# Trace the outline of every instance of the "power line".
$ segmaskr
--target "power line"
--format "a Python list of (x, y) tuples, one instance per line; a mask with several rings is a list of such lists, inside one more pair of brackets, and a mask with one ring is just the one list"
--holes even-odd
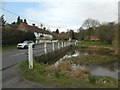
[[(5, 9), (1, 7), (0, 8), (3, 10), (16, 16), (20, 16), (22, 18), (26, 19), (26, 18), (15, 13), (9, 10)], [(27, 18), (27, 20), (29, 20), (33, 22), (39, 23), (42, 24), (40, 22), (33, 20)]]

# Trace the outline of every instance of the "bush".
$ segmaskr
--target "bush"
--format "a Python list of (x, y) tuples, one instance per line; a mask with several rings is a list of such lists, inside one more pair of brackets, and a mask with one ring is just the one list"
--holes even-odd
[(107, 44), (112, 44), (112, 41), (114, 37), (114, 31), (117, 29), (115, 23), (106, 23), (108, 24), (104, 24), (99, 27), (99, 34), (98, 35), (101, 41), (105, 42)]

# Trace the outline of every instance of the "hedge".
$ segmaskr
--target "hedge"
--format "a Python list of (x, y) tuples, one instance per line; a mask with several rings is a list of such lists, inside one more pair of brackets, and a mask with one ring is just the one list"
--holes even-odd
[(4, 46), (15, 45), (26, 40), (33, 40), (35, 43), (36, 38), (33, 32), (27, 32), (18, 30), (14, 28), (3, 28), (2, 31), (2, 45)]

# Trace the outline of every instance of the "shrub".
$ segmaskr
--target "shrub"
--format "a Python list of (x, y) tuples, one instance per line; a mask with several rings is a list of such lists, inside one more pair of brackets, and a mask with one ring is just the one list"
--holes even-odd
[(97, 81), (95, 76), (89, 74), (89, 77), (88, 78), (90, 83), (95, 84), (96, 82)]
[(61, 72), (55, 71), (55, 76), (56, 78), (60, 78), (60, 77), (64, 75), (60, 73)]

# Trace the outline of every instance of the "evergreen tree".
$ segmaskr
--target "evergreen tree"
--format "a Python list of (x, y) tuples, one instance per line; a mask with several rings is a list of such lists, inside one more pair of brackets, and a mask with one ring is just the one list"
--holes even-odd
[(20, 16), (18, 16), (17, 20), (17, 24), (18, 26), (21, 22)]
[(21, 20), (20, 18), (20, 23), (23, 22), (22, 18)]
[(16, 22), (13, 22), (12, 25), (13, 27), (17, 27), (17, 26)]
[(59, 34), (59, 29), (56, 29), (55, 33)]
[(24, 18), (24, 23), (28, 24), (27, 23), (27, 20), (25, 19)]
[(74, 39), (75, 37), (75, 35), (73, 34), (75, 34), (73, 30), (70, 30), (69, 33), (71, 39)]
[(17, 23), (13, 22), (12, 25), (15, 25)]
[(4, 15), (3, 14), (0, 18), (0, 26), (4, 26), (6, 22), (4, 19)]
[(46, 30), (46, 27), (43, 27), (43, 30)]

